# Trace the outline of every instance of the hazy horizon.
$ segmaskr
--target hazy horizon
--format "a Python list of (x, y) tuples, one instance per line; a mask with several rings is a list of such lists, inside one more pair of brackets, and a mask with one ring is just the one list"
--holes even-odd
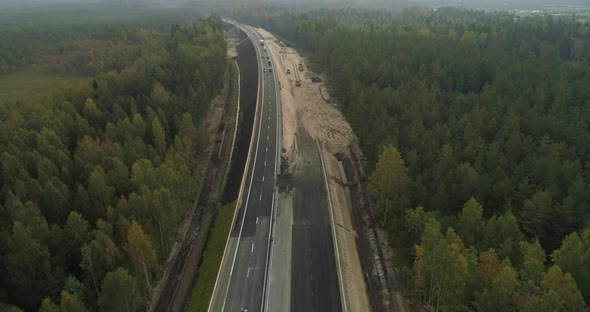
[[(548, 6), (590, 6), (590, 1), (586, 0), (398, 0), (394, 1), (378, 0), (316, 0), (312, 1), (308, 0), (236, 0), (227, 2), (245, 3), (249, 2), (258, 3), (279, 3), (292, 4), (296, 3), (301, 4), (310, 3), (319, 4), (323, 3), (328, 4), (346, 3), (356, 5), (412, 6), (452, 6), (476, 8), (476, 7), (497, 8), (539, 7)], [(167, 4), (206, 3), (217, 2), (215, 1), (196, 1), (174, 0), (0, 0), (0, 4), (16, 6), (23, 6), (39, 4), (80, 4), (103, 3), (115, 3), (119, 4), (140, 3)]]

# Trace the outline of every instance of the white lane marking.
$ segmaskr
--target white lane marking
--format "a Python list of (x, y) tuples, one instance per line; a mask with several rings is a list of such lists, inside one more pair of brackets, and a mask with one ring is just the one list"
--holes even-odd
[(266, 166), (267, 165), (267, 161), (265, 160), (264, 162), (264, 166)]
[[(249, 278), (250, 268), (248, 268), (247, 274), (247, 278), (248, 276)], [(313, 294), (312, 293), (312, 295), (313, 295)]]
[(262, 198), (262, 194), (260, 194), (259, 200), (261, 201)]
[[(258, 148), (256, 148), (254, 157), (254, 161), (252, 171), (250, 174), (250, 184), (248, 190), (248, 194), (246, 198), (246, 201), (243, 215), (238, 238), (232, 261), (232, 265), (230, 270), (229, 279), (226, 288), (223, 302), (222, 306), (221, 311), (224, 311), (230, 286), (234, 268), (240, 243), (244, 224), (245, 217), (247, 213), (248, 204), (253, 180), (256, 163)], [(260, 114), (258, 130), (257, 141), (256, 146), (259, 146), (260, 134), (260, 130), (262, 122), (262, 113), (264, 109), (264, 102), (265, 101), (261, 100)], [(263, 74), (260, 79), (262, 81), (260, 85), (262, 86), (260, 94), (264, 94), (264, 75)]]
[(265, 178), (263, 175), (262, 180), (264, 183)]
[(269, 140), (269, 136), (267, 134), (267, 142)]
[(268, 147), (266, 147), (266, 152), (268, 152)]
[(252, 243), (251, 248), (251, 254), (253, 252), (254, 244), (255, 243)]
[(256, 217), (256, 224), (258, 224), (259, 217)]
[[(270, 257), (271, 249), (271, 245), (273, 230), (274, 207), (275, 205), (275, 196), (276, 192), (273, 192), (272, 200), (271, 205), (271, 217), (269, 221), (270, 225), (267, 244), (268, 248), (267, 249), (267, 259), (265, 267), (264, 275), (263, 294), (263, 298), (268, 296), (267, 292), (271, 288), (267, 288), (267, 283), (269, 283), (267, 279), (269, 271), (272, 271), (272, 257)], [(261, 306), (261, 311), (268, 311), (268, 300), (263, 299)]]

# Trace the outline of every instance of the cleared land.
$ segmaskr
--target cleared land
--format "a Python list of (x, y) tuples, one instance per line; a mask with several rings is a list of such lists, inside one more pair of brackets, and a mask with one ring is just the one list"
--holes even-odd
[[(356, 233), (353, 228), (350, 213), (350, 195), (346, 187), (334, 183), (335, 179), (341, 182), (338, 160), (332, 155), (338, 153), (347, 153), (355, 138), (352, 129), (330, 98), (328, 90), (324, 84), (312, 82), (312, 77), (319, 76), (308, 70), (303, 58), (293, 49), (280, 46), (274, 42), (268, 42), (268, 46), (275, 58), (275, 68), (280, 81), (283, 118), (283, 156), (289, 161), (294, 172), (302, 170), (296, 166), (305, 165), (306, 161), (302, 161), (306, 156), (299, 141), (304, 137), (309, 136), (313, 141), (320, 142), (320, 150), (326, 162), (328, 181), (336, 226), (335, 232), (338, 240), (340, 256), (338, 260), (342, 269), (342, 274), (344, 287), (343, 302), (350, 311), (369, 311), (370, 307), (361, 265), (358, 256), (356, 242)], [(303, 70), (299, 70), (300, 63)]]
[(36, 72), (32, 71), (25, 71), (0, 75), (0, 102), (5, 101), (14, 101), (18, 100), (29, 101), (33, 101), (38, 100), (45, 96), (49, 95), (55, 90), (71, 87), (77, 88), (92, 81), (90, 77), (75, 77)]

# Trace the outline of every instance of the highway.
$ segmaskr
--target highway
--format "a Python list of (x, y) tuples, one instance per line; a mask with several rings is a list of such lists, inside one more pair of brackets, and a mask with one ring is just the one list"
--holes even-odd
[(279, 137), (280, 121), (278, 108), (280, 99), (274, 71), (269, 73), (267, 55), (260, 43), (261, 37), (248, 26), (240, 26), (250, 37), (254, 45), (258, 62), (258, 90), (257, 105), (250, 151), (248, 157), (243, 187), (239, 197), (239, 206), (223, 257), (222, 263), (209, 307), (209, 311), (239, 311), (246, 309), (253, 311), (263, 311), (267, 292), (267, 280), (272, 238), (272, 217), (275, 204), (275, 189), (279, 155)]
[(293, 214), (292, 237), (291, 290), (290, 311), (328, 311), (333, 312), (342, 311), (333, 241), (328, 204), (328, 196), (325, 185), (320, 156), (314, 140), (301, 128), (297, 137), (298, 155), (297, 164), (293, 171), (295, 182), (295, 187), (293, 191)]

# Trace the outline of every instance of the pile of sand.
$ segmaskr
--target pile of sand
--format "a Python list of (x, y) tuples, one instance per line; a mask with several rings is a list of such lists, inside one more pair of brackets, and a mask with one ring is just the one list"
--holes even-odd
[(286, 69), (283, 65), (282, 58), (282, 53), (284, 48), (279, 47), (276, 43), (270, 41), (267, 42), (267, 46), (270, 50), (273, 61), (275, 71), (279, 80), (281, 100), (282, 112), (283, 140), (283, 155), (289, 159), (292, 151), (297, 125), (297, 117), (295, 101), (293, 96), (292, 87), (286, 73)]
[[(308, 77), (316, 76), (304, 67), (303, 73), (298, 70), (299, 63), (304, 64), (304, 60), (297, 52), (290, 48), (280, 46), (274, 42), (268, 42), (267, 46), (270, 50), (281, 87), (281, 99), (283, 118), (283, 125), (284, 155), (288, 157), (292, 150), (298, 122), (301, 122), (312, 138), (319, 140), (333, 153), (347, 151), (354, 138), (354, 133), (342, 114), (334, 107), (332, 98), (329, 104), (322, 97), (321, 89), (326, 87), (320, 83), (313, 83)], [(294, 83), (300, 79), (301, 86), (297, 87)], [(287, 69), (291, 71), (287, 75)]]
[[(268, 42), (267, 46), (270, 51), (274, 66), (281, 88), (281, 99), (283, 119), (283, 154), (290, 162), (293, 151), (296, 133), (300, 125), (307, 131), (312, 138), (317, 140), (321, 143), (319, 152), (323, 154), (326, 162), (326, 168), (330, 177), (342, 178), (338, 168), (338, 160), (332, 155), (339, 152), (346, 155), (355, 138), (353, 131), (330, 96), (327, 88), (324, 84), (311, 82), (311, 77), (319, 76), (307, 70), (304, 60), (297, 52), (290, 48), (280, 46), (274, 42)], [(344, 282), (348, 296), (348, 303), (353, 311), (364, 311), (369, 310), (369, 305), (363, 273), (356, 245), (356, 235), (353, 228), (350, 213), (350, 200), (346, 190), (333, 179), (329, 179), (328, 186), (331, 190), (330, 200), (333, 201), (335, 220), (340, 225), (337, 229), (336, 236), (342, 256), (339, 260), (342, 266)], [(302, 64), (303, 71), (299, 71), (299, 64)], [(296, 81), (300, 81), (300, 86), (296, 86)]]

